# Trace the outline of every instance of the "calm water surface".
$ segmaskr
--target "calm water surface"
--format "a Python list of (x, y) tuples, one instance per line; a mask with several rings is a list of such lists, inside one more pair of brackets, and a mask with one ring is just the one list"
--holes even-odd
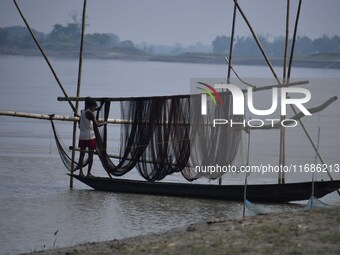
[[(73, 190), (68, 189), (69, 181), (55, 146), (49, 121), (24, 119), (0, 116), (0, 254), (12, 254), (73, 245), (84, 242), (117, 239), (153, 232), (158, 232), (197, 221), (228, 217), (232, 218), (241, 217), (242, 207), (240, 203), (131, 194), (115, 194), (93, 191), (76, 181)], [(139, 96), (181, 94), (189, 92), (190, 77), (224, 77), (226, 68), (222, 65), (191, 64), (100, 60), (85, 60), (84, 65), (81, 96)], [(28, 57), (0, 56), (0, 109), (28, 112), (42, 113), (71, 114), (70, 108), (66, 102), (57, 102), (56, 97), (62, 95), (46, 65), (40, 57)], [(339, 163), (340, 153), (340, 137), (339, 133), (340, 119), (337, 102), (320, 115), (306, 122), (313, 137), (316, 138), (317, 126), (321, 126), (320, 152), (328, 163)], [(251, 156), (251, 163), (276, 162), (278, 153), (277, 144), (277, 131), (255, 133), (252, 137)], [(292, 162), (312, 162), (315, 156), (301, 130), (288, 133), (287, 142), (287, 161)], [(52, 59), (52, 63), (68, 93), (73, 96), (76, 90), (77, 60)], [(310, 84), (315, 106), (331, 96), (340, 94), (340, 83), (331, 85), (319, 86)], [(340, 78), (340, 70), (294, 69), (293, 77), (325, 77)], [(263, 67), (238, 66), (237, 71), (244, 77), (266, 77), (271, 74)], [(71, 145), (72, 124), (68, 123), (57, 123), (58, 129), (66, 145)], [(300, 209), (301, 205), (290, 204), (286, 205), (260, 205), (265, 211), (288, 211)], [(249, 179), (249, 183), (262, 182), (276, 182), (276, 176), (263, 177), (255, 174)], [(224, 179), (224, 183), (242, 183), (244, 176), (229, 175)], [(338, 196), (331, 194), (321, 200), (328, 203), (340, 205)], [(288, 176), (287, 180), (292, 181), (312, 178), (304, 175)], [(94, 174), (103, 175), (98, 159), (94, 165)], [(119, 132), (112, 126), (112, 140), (117, 142)], [(111, 117), (120, 117), (117, 106)], [(180, 180), (179, 176), (174, 175), (165, 180)], [(139, 178), (136, 173), (130, 173), (128, 177)], [(336, 179), (340, 179), (339, 174), (332, 174)], [(328, 179), (319, 174), (318, 179)], [(111, 152), (116, 152), (117, 148), (113, 147)]]

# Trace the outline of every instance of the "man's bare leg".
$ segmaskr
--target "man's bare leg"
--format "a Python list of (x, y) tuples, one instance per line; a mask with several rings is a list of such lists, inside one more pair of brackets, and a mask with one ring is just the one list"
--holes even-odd
[(88, 155), (89, 159), (88, 157), (88, 170), (87, 177), (93, 177), (93, 174), (92, 176), (91, 172), (93, 161), (94, 150), (89, 150)]

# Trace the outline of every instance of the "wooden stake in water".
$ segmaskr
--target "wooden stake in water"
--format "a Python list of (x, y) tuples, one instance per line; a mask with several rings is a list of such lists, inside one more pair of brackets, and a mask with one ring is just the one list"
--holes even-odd
[[(325, 163), (316, 146), (314, 142), (306, 128), (304, 124), (300, 118), (299, 122), (301, 126), (309, 141), (317, 155), (321, 163), (321, 164), (325, 164)], [(333, 181), (334, 180), (328, 168), (326, 168), (327, 173), (330, 179), (331, 180)], [(297, 114), (297, 112), (293, 105), (290, 105), (294, 113)], [(340, 196), (340, 190), (337, 190), (338, 195)]]
[[(316, 178), (315, 179), (316, 172), (313, 172), (312, 175), (312, 194), (310, 195), (314, 196), (314, 182)], [(319, 150), (320, 136), (320, 127), (319, 125), (318, 130), (317, 143), (316, 148), (318, 153)], [(314, 161), (314, 165), (316, 165), (317, 161), (317, 153), (315, 155)]]
[[(290, 0), (287, 0), (286, 22), (286, 26), (285, 47), (284, 52), (283, 73), (283, 83), (286, 83), (287, 79), (287, 71), (286, 73), (287, 63), (288, 48), (289, 38), (289, 27), (290, 7)], [(279, 165), (284, 167), (285, 163), (285, 127), (281, 126), (280, 129), (280, 144), (279, 149), (280, 147), (279, 158)], [(285, 182), (285, 173), (281, 170), (280, 169), (278, 183), (280, 184), (284, 184)], [(281, 115), (280, 120), (283, 121), (286, 117), (286, 116)]]
[[(79, 57), (78, 78), (77, 87), (76, 98), (77, 96), (75, 109), (74, 116), (78, 116), (79, 101), (78, 99), (80, 94), (80, 90), (82, 73), (82, 67), (83, 51), (84, 41), (85, 27), (86, 7), (87, 0), (84, 0), (83, 8), (82, 21), (82, 29), (80, 47)], [(73, 128), (73, 138), (72, 145), (74, 149), (76, 146), (77, 121), (74, 121)], [(75, 168), (75, 163), (74, 165), (75, 159), (75, 150), (72, 150), (72, 156), (71, 173), (73, 173)], [(74, 187), (73, 186), (73, 177), (74, 176), (70, 175), (70, 188)]]
[[(248, 173), (246, 173), (245, 176), (244, 192), (243, 209), (243, 218), (245, 218), (246, 201), (247, 193), (247, 179), (250, 174), (250, 172)], [(249, 130), (248, 137), (247, 154), (247, 156), (246, 165), (249, 166), (250, 158), (250, 143), (251, 133)]]

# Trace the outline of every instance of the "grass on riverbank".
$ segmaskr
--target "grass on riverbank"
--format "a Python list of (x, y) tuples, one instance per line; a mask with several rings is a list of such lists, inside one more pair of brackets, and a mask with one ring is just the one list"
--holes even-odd
[(40, 254), (140, 254), (236, 254), (330, 254), (340, 254), (340, 208), (334, 208), (330, 209), (320, 209), (307, 212), (303, 210), (289, 213), (275, 213), (267, 215), (251, 217), (241, 220), (212, 221), (194, 224), (183, 228), (171, 230), (163, 234), (155, 234), (121, 240), (115, 240), (106, 242), (94, 243), (89, 243), (68, 248), (47, 251)]

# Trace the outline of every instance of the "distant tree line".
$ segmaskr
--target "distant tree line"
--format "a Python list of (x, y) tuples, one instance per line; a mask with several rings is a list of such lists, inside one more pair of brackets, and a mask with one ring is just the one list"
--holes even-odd
[[(58, 24), (54, 25), (53, 29), (50, 33), (46, 34), (33, 30), (33, 32), (45, 49), (61, 49), (65, 50), (70, 49), (70, 50), (79, 48), (81, 29), (81, 25), (75, 22), (67, 24), (66, 26)], [(0, 28), (0, 48), (23, 49), (29, 49), (35, 47), (33, 40), (25, 27), (17, 26)], [(135, 46), (132, 41), (120, 41), (120, 38), (115, 34), (104, 34), (94, 33), (94, 34), (85, 34), (85, 45), (86, 49), (107, 49), (115, 47), (126, 48), (134, 48)]]
[[(300, 37), (300, 36), (296, 38), (295, 52), (296, 56), (305, 56), (320, 53), (340, 53), (340, 36), (335, 36), (331, 37), (325, 36), (313, 40), (308, 37), (304, 36)], [(262, 55), (256, 43), (253, 38), (249, 37), (237, 37), (234, 43), (233, 48), (233, 52), (235, 56), (256, 57)], [(268, 55), (272, 57), (282, 57), (284, 53), (285, 39), (284, 37), (277, 37), (270, 41), (265, 36), (259, 36), (259, 40)], [(222, 54), (226, 54), (229, 52), (230, 42), (230, 37), (224, 36), (218, 36), (212, 41), (213, 53)], [(290, 47), (292, 44), (292, 39), (289, 42)]]
[[(115, 34), (94, 33), (85, 35), (85, 50), (96, 52), (105, 52), (116, 51), (129, 54), (177, 55), (187, 52), (213, 53), (227, 55), (230, 45), (230, 37), (222, 35), (215, 38), (210, 45), (205, 45), (200, 42), (189, 46), (183, 46), (177, 43), (172, 46), (155, 45), (144, 42), (136, 45), (130, 40), (121, 41), (119, 37)], [(75, 17), (72, 22), (66, 25), (55, 24), (51, 32), (47, 34), (33, 30), (36, 36), (44, 49), (67, 52), (76, 52), (79, 48), (81, 29), (80, 24)], [(313, 40), (305, 36), (296, 38), (295, 56), (306, 56), (319, 53), (340, 53), (340, 36), (335, 36), (331, 37), (325, 36)], [(22, 50), (35, 49), (36, 47), (30, 35), (25, 27), (19, 26), (0, 28), (0, 50)], [(235, 56), (254, 57), (260, 56), (261, 54), (254, 40), (250, 37), (236, 37), (234, 44), (234, 49), (233, 51)], [(284, 37), (277, 37), (271, 40), (263, 36), (258, 37), (269, 56), (274, 57), (282, 58), (283, 54), (285, 41)]]

